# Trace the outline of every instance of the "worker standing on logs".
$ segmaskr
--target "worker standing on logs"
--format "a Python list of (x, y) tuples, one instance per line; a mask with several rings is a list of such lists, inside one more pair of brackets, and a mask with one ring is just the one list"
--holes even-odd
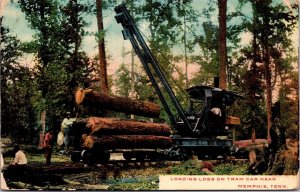
[(63, 132), (64, 136), (64, 143), (66, 152), (68, 153), (69, 149), (70, 137), (70, 132), (73, 124), (76, 120), (76, 118), (71, 118), (71, 113), (69, 112), (67, 112), (66, 116), (68, 117), (64, 118), (61, 124), (61, 131)]

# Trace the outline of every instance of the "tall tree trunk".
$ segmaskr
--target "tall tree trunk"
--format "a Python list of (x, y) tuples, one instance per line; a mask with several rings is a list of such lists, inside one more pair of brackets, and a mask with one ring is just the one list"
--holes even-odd
[(187, 44), (186, 29), (186, 16), (185, 14), (187, 13), (184, 13), (184, 52), (185, 64), (186, 80), (186, 88), (190, 87), (189, 86), (188, 73), (188, 67), (187, 52)]
[(270, 63), (269, 49), (265, 48), (264, 52), (264, 62), (265, 72), (266, 90), (266, 99), (267, 117), (267, 140), (270, 141), (271, 139), (270, 135), (270, 131), (272, 124), (272, 98), (271, 81), (271, 72), (269, 67)]
[[(134, 82), (135, 84), (135, 79), (134, 75), (135, 71), (134, 66), (134, 50), (132, 47), (131, 54), (131, 84), (130, 97), (133, 98), (134, 98), (135, 92), (135, 86)], [(132, 113), (131, 115), (131, 119), (134, 119), (134, 115)]]
[[(272, 96), (271, 77), (272, 79), (271, 72), (270, 67), (269, 67), (271, 62), (270, 57), (270, 49), (269, 51), (270, 44), (267, 33), (266, 35), (264, 29), (262, 32), (262, 42), (263, 46), (262, 47), (263, 61), (265, 73), (265, 77), (266, 93), (266, 99), (267, 119), (267, 140), (271, 142), (270, 131), (272, 124)], [(270, 18), (266, 17), (264, 18), (263, 19), (263, 23), (264, 27), (270, 27)]]
[(39, 8), (41, 24), (40, 28), (42, 39), (41, 46), (38, 54), (41, 60), (42, 64), (41, 74), (42, 82), (43, 85), (41, 86), (42, 92), (42, 97), (45, 98), (48, 92), (48, 87), (45, 82), (46, 80), (45, 74), (46, 68), (48, 65), (48, 49), (47, 42), (48, 36), (47, 31), (45, 28), (45, 5), (43, 0), (40, 0), (39, 5), (40, 3), (40, 8)]
[[(253, 81), (257, 80), (256, 79), (257, 77), (257, 61), (258, 57), (257, 52), (258, 54), (257, 36), (256, 26), (257, 24), (257, 17), (256, 8), (255, 4), (252, 5), (253, 11), (253, 40), (252, 44), (253, 56), (251, 67), (251, 70), (253, 70), (253, 74), (252, 74), (254, 77)], [(256, 93), (257, 92), (251, 89), (251, 91), (249, 95), (250, 97), (250, 102), (251, 102), (253, 106), (255, 106), (255, 102), (257, 102), (255, 97)], [(256, 138), (256, 127), (252, 126), (251, 134), (251, 140), (254, 145)], [(252, 110), (255, 110), (254, 107), (251, 107)], [(253, 83), (255, 82), (251, 82)]]
[(219, 85), (221, 89), (226, 89), (226, 74), (227, 56), (226, 35), (226, 18), (227, 4), (227, 0), (218, 0), (219, 10), (219, 49), (220, 67), (220, 71), (219, 73), (220, 77), (219, 81)]
[[(71, 68), (72, 72), (76, 71), (77, 64), (78, 60), (78, 54), (80, 46), (80, 38), (79, 36), (75, 36), (75, 38), (76, 38), (74, 43), (75, 43), (74, 53), (72, 54), (74, 54), (73, 59), (73, 63), (71, 64)], [(77, 34), (78, 32), (79, 34), (80, 29), (78, 29), (78, 22), (79, 22), (78, 17), (78, 13), (76, 10), (75, 13), (76, 15), (74, 19), (78, 20), (74, 24), (74, 28)], [(79, 6), (76, 4), (78, 4), (77, 0), (75, 0), (74, 3), (77, 8)]]
[[(105, 46), (104, 37), (102, 36), (98, 38), (99, 53), (99, 57), (100, 75), (100, 87), (103, 93), (108, 93), (108, 86), (107, 69), (107, 65), (105, 51)], [(97, 14), (97, 15), (98, 32), (101, 33), (102, 33), (104, 29), (103, 26), (102, 6), (102, 0), (96, 0)]]

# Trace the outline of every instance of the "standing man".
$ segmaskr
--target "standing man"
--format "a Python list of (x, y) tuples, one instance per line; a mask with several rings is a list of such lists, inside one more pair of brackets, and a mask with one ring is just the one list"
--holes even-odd
[(68, 153), (69, 148), (70, 136), (70, 131), (72, 126), (74, 122), (75, 120), (76, 122), (76, 118), (71, 118), (71, 113), (69, 112), (67, 112), (67, 117), (63, 119), (62, 123), (61, 124), (61, 131), (63, 132), (64, 136), (64, 141), (65, 149)]
[(49, 129), (47, 133), (46, 133), (43, 145), (44, 153), (46, 160), (46, 164), (49, 164), (47, 165), (51, 164), (52, 148), (53, 135), (53, 131), (51, 128), (50, 131)]

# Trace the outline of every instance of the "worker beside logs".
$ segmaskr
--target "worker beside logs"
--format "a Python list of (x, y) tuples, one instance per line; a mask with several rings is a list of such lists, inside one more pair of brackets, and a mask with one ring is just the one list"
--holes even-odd
[(64, 118), (61, 124), (61, 131), (64, 135), (64, 146), (67, 153), (69, 150), (70, 134), (71, 129), (74, 122), (75, 120), (76, 122), (76, 118), (72, 118), (70, 112), (67, 112), (66, 117), (67, 118)]

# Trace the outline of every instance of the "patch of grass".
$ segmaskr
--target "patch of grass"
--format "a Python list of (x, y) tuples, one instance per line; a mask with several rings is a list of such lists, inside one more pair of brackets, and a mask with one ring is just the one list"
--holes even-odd
[[(207, 175), (207, 173), (206, 173), (201, 170), (203, 164), (199, 161), (191, 160), (189, 161), (182, 162), (179, 164), (162, 168), (156, 167), (158, 168), (148, 168), (146, 172), (144, 168), (145, 173), (139, 173), (139, 175), (136, 171), (135, 174), (131, 174), (131, 177), (123, 177), (119, 179), (110, 179), (105, 182), (105, 183), (110, 185), (109, 189), (107, 190), (158, 190), (159, 175), (171, 174), (174, 175)], [(133, 170), (128, 171), (133, 173)]]
[(153, 177), (151, 178), (131, 178), (131, 180), (128, 179), (124, 180), (117, 180), (111, 181), (113, 180), (109, 181), (112, 182), (110, 188), (109, 186), (108, 190), (158, 190), (158, 177)]
[(248, 167), (248, 163), (247, 165), (246, 163), (240, 164), (225, 163), (217, 165), (214, 168), (215, 174), (220, 175), (245, 175), (246, 171)]
[[(30, 153), (26, 152), (25, 154), (29, 164), (32, 163), (39, 163), (43, 164), (46, 161), (43, 153), (37, 153), (39, 154), (34, 153)], [(57, 153), (52, 153), (52, 155), (51, 162), (55, 163), (55, 162), (59, 163), (60, 162), (70, 162), (70, 157), (66, 156), (60, 155)], [(13, 162), (14, 157), (5, 157), (4, 160), (7, 165)]]
[[(45, 163), (45, 159), (44, 154), (35, 154), (29, 153), (31, 154), (26, 154), (28, 162), (29, 163)], [(52, 154), (51, 162), (55, 163), (56, 162), (69, 162), (70, 160), (71, 159), (67, 156), (65, 156), (54, 153), (55, 154)]]
[(167, 174), (182, 175), (207, 175), (207, 173), (206, 173), (201, 170), (202, 166), (201, 162), (197, 161), (189, 160), (190, 161), (186, 161), (179, 165), (177, 165), (171, 168), (169, 173)]

